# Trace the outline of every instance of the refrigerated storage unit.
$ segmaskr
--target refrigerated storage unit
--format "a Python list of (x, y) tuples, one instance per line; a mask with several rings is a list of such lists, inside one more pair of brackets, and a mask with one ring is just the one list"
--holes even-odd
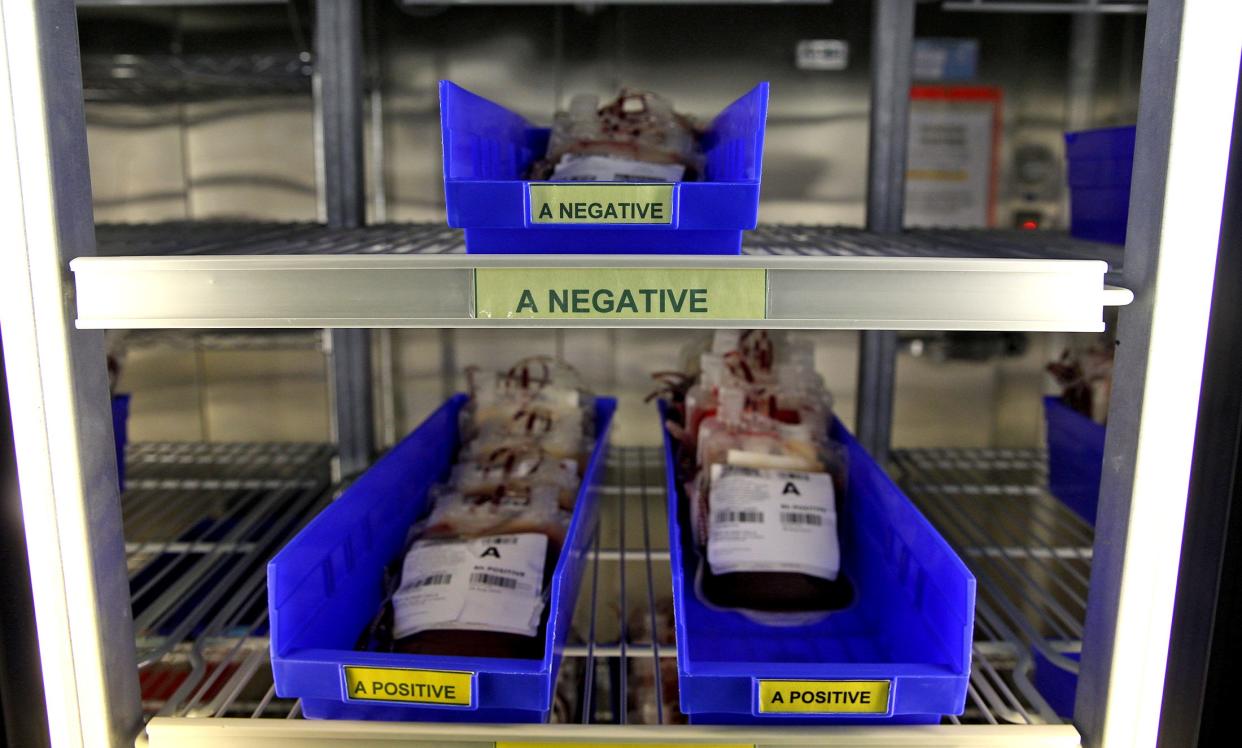
[[(268, 88), (313, 96), (320, 221), (96, 225), (92, 210), (79, 45), (72, 0), (1, 0), (6, 228), (1, 275), (5, 353), (49, 731), (55, 745), (130, 745), (136, 739), (156, 746), (528, 744), (549, 741), (755, 745), (1141, 745), (1155, 741), (1163, 690), (1242, 43), (1242, 9), (1203, 0), (1157, 2), (945, 0), (945, 10), (1147, 14), (1132, 198), (1125, 251), (1052, 233), (901, 228), (916, 0), (872, 1), (866, 228), (764, 223), (748, 237), (742, 258), (465, 255), (459, 234), (439, 224), (367, 223), (367, 170), (363, 111), (379, 104), (364, 84), (363, 4), (342, 0), (315, 1), (312, 55), (248, 64)], [(980, 586), (967, 714), (935, 726), (717, 727), (667, 725), (659, 699), (654, 720), (629, 713), (627, 686), (643, 668), (656, 673), (677, 647), (626, 629), (657, 614), (656, 585), (668, 562), (659, 450), (641, 446), (614, 447), (576, 627), (587, 634), (565, 654), (582, 672), (574, 723), (527, 726), (311, 721), (271, 687), (263, 570), (267, 559), (377, 455), (372, 358), (382, 359), (385, 328), (546, 329), (749, 327), (860, 331), (856, 432), (975, 571)], [(1093, 529), (1048, 495), (1041, 450), (890, 449), (898, 330), (1091, 332), (1103, 330), (1107, 307), (1118, 307), (1116, 373), (1097, 520)], [(175, 330), (225, 328), (324, 329), (333, 443), (137, 443), (128, 448), (127, 493), (117, 495), (103, 329)], [(740, 319), (647, 321), (628, 325), (596, 319), (516, 320), (486, 314), (476, 290), (488, 273), (540, 269), (648, 268), (668, 272), (762, 270), (765, 278), (763, 313)], [(1072, 719), (1063, 719), (1036, 686), (1039, 666), (1078, 675)], [(175, 61), (178, 82), (152, 96), (188, 95), (185, 61)], [(150, 76), (166, 59), (118, 78)], [(170, 537), (166, 529), (190, 526), (201, 535)], [(445, 336), (442, 365), (451, 366), (452, 336)], [(208, 88), (222, 79), (210, 71), (196, 80)], [(288, 339), (258, 335), (257, 348)]]

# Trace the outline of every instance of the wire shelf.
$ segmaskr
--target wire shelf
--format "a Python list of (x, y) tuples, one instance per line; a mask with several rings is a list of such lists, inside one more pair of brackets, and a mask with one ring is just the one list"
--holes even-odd
[[(299, 718), (297, 702), (275, 696), (270, 669), (264, 568), (267, 560), (332, 496), (327, 480), (331, 448), (312, 444), (161, 444), (133, 444), (126, 453), (131, 487), (123, 496), (140, 656), (144, 706), (149, 717)], [(676, 650), (672, 626), (671, 587), (662, 455), (658, 448), (616, 447), (611, 452), (600, 508), (600, 518), (559, 679), (553, 722), (584, 725), (673, 725), (685, 722), (676, 705)], [(967, 710), (948, 724), (1034, 725), (1060, 722), (1029, 681), (1031, 636), (1022, 636), (1038, 619), (1016, 622), (1006, 614), (1008, 598), (992, 598), (981, 578), (981, 594)], [(1003, 497), (1019, 505), (1039, 498), (1034, 488), (1043, 471), (1041, 452), (968, 452), (902, 451), (897, 456), (910, 486), (922, 496)], [(995, 537), (960, 545), (978, 574), (981, 559), (1043, 558), (1031, 543), (1002, 542), (1003, 522)], [(1028, 596), (1039, 601), (1050, 593), (1027, 588)]]
[(82, 57), (83, 91), (85, 101), (93, 103), (169, 103), (214, 100), (226, 98), (299, 94), (310, 95), (313, 75), (313, 58), (308, 52), (281, 52), (217, 54), (86, 54)]
[(231, 716), (251, 703), (255, 678), (271, 677), (267, 649), (266, 565), (269, 558), (328, 501), (332, 447), (318, 444), (167, 443), (132, 444), (127, 450), (127, 489), (121, 499), (143, 705), (149, 716), (169, 714)]
[(140, 349), (165, 349), (191, 351), (224, 351), (323, 350), (325, 344), (322, 330), (139, 330), (127, 331), (117, 343), (123, 350), (130, 351)]
[[(99, 253), (104, 256), (385, 254), (457, 254), (465, 251), (461, 231), (441, 224), (423, 223), (377, 225), (351, 229), (332, 229), (312, 223), (168, 222), (145, 224), (100, 224), (96, 231)], [(836, 257), (917, 257), (922, 258), (1099, 260), (1108, 263), (1111, 271), (1120, 271), (1123, 249), (1118, 246), (1074, 239), (1064, 234), (1048, 231), (932, 229), (912, 229), (896, 235), (874, 233), (857, 227), (767, 224), (744, 234), (744, 253), (755, 256)]]
[(892, 458), (902, 487), (956, 549), (977, 577), (976, 641), (1003, 641), (1017, 659), (1011, 671), (1015, 685), (1029, 701), (1040, 719), (1056, 718), (1029, 680), (1034, 650), (1058, 667), (1076, 674), (1078, 662), (1064, 655), (1081, 649), (1094, 537), (1093, 528), (1047, 491), (1046, 453), (1042, 450), (986, 449), (896, 450)]

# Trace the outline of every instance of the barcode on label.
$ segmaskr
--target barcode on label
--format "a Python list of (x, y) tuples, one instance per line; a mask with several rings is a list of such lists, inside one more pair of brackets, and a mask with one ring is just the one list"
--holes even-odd
[(823, 520), (821, 515), (809, 513), (795, 513), (783, 512), (780, 516), (782, 523), (795, 525), (802, 524), (813, 526), (823, 526)]
[(519, 542), (519, 538), (513, 537), (493, 537), (495, 538), (490, 538), (486, 541), (488, 545), (501, 545), (516, 544)]
[(448, 585), (452, 579), (452, 574), (441, 573), (427, 576), (417, 580), (408, 586), (414, 588), (428, 586)]
[(508, 589), (515, 589), (519, 586), (517, 580), (502, 576), (484, 573), (473, 573), (470, 579), (471, 583)]
[(764, 513), (756, 511), (720, 511), (715, 514), (715, 519), (717, 523), (762, 523), (764, 520)]

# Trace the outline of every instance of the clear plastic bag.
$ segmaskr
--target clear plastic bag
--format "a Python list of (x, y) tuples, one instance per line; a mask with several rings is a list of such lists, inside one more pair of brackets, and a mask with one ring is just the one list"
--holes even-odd
[(591, 396), (584, 386), (579, 372), (567, 363), (553, 357), (541, 355), (524, 358), (505, 371), (485, 374), (474, 368), (467, 370), (471, 397), (470, 408), (486, 408), (496, 403), (532, 402), (563, 406), (583, 406), (590, 401)]
[(817, 432), (826, 432), (833, 401), (821, 378), (814, 370), (813, 349), (808, 343), (766, 331), (717, 331), (710, 351), (700, 354), (698, 380), (686, 391), (684, 443), (691, 449), (695, 448), (703, 421), (717, 412), (721, 390), (740, 390), (745, 398), (744, 409), (786, 424), (803, 424)]
[(534, 404), (521, 404), (481, 411), (476, 415), (485, 416), (483, 420), (475, 419), (468, 426), (469, 447), (466, 456), (475, 457), (488, 454), (498, 449), (507, 449), (524, 442), (537, 445), (545, 453), (556, 459), (572, 459), (581, 461), (588, 450), (590, 442), (585, 435), (595, 430), (584, 411), (577, 408), (552, 408)]
[(538, 443), (542, 450), (553, 457), (581, 459), (583, 447), (590, 444), (590, 436), (594, 433), (593, 396), (582, 384), (579, 373), (564, 362), (544, 356), (525, 358), (506, 371), (486, 377), (473, 370), (470, 375), (472, 398), (462, 412), (460, 429), (467, 455), (476, 458), (493, 450), (514, 447), (518, 441)]
[[(459, 566), (424, 569), (419, 580), (402, 579), (399, 589), (395, 580), (408, 576), (409, 569), (388, 569), (384, 587), (388, 593), (382, 609), (359, 640), (359, 648), (424, 654), (534, 658), (542, 657), (544, 640), (539, 631), (547, 624), (543, 596), (566, 536), (584, 465), (594, 441), (593, 400), (574, 368), (547, 356), (525, 358), (506, 371), (491, 375), (469, 372), (472, 397), (458, 418), (462, 442), (447, 482), (430, 488), (430, 515), (408, 529), (406, 546), (421, 553), (420, 566), (444, 562), (442, 551), (460, 555), (460, 548), (500, 546), (530, 533), (547, 537), (546, 543), (532, 552), (543, 565), (530, 568), (532, 579), (543, 578), (522, 602), (527, 612), (514, 621), (483, 604), (494, 599), (497, 589), (473, 599), (474, 587), (492, 585), (486, 578), (496, 570), (491, 567), (477, 579), (470, 575), (471, 590), (463, 592), (466, 576)], [(466, 602), (473, 606), (469, 616), (460, 615)], [(508, 580), (492, 580), (501, 588), (509, 588)]]
[(702, 560), (695, 588), (708, 605), (739, 611), (766, 625), (798, 625), (849, 604), (854, 594), (851, 581), (840, 574), (840, 549), (836, 528), (838, 507), (845, 490), (846, 452), (828, 436), (832, 421), (832, 399), (815, 369), (813, 347), (789, 333), (758, 331), (718, 331), (708, 345), (693, 348), (697, 381), (667, 391), (675, 398), (669, 431), (680, 439), (680, 477), (687, 495), (691, 536)]
[(546, 535), (559, 546), (563, 542), (570, 515), (559, 507), (557, 487), (545, 484), (534, 485), (513, 482), (500, 484), (489, 491), (464, 491), (452, 486), (442, 484), (432, 488), (433, 508), (424, 525), (422, 538), (468, 538), (517, 533), (538, 533)]
[(1098, 423), (1106, 425), (1108, 409), (1111, 396), (1111, 383), (1115, 349), (1110, 345), (1097, 344), (1080, 351), (1064, 350), (1060, 358), (1046, 367), (1062, 389), (1061, 399), (1066, 406), (1092, 419)]
[[(697, 180), (703, 172), (704, 159), (698, 144), (699, 128), (691, 119), (676, 112), (667, 100), (653, 93), (623, 88), (616, 99), (601, 106), (598, 97), (591, 95), (574, 95), (567, 110), (555, 113), (546, 158), (533, 165), (529, 175), (530, 179), (549, 179), (565, 157), (598, 156), (613, 160), (652, 164), (678, 165), (685, 168), (679, 180)], [(636, 173), (642, 175), (642, 169), (632, 169)]]
[(468, 493), (481, 494), (497, 491), (501, 486), (525, 486), (548, 485), (556, 488), (558, 505), (565, 509), (573, 509), (580, 480), (578, 460), (571, 458), (554, 458), (535, 441), (524, 441), (513, 445), (497, 448), (471, 459), (466, 459), (454, 466), (449, 483), (458, 490)]
[(789, 423), (776, 420), (757, 407), (748, 389), (725, 387), (718, 390), (718, 410), (701, 421), (695, 443), (693, 475), (684, 486), (690, 502), (691, 529), (696, 544), (706, 545), (706, 523), (711, 485), (711, 466), (716, 465), (831, 473), (843, 486), (844, 464), (843, 453), (827, 437), (829, 413), (820, 399), (805, 403), (803, 410), (795, 411), (797, 422)]

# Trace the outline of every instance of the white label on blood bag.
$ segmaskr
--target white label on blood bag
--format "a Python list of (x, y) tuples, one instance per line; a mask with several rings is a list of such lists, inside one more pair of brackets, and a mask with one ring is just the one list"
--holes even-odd
[(429, 629), (445, 629), (495, 631), (528, 636), (537, 636), (543, 605), (543, 573), (548, 540), (544, 534), (523, 533), (466, 540), (426, 540), (416, 542), (404, 559), (401, 586), (393, 596), (394, 636), (398, 639)]
[(707, 553), (714, 574), (741, 572), (795, 572), (832, 580), (836, 579), (840, 566), (834, 486), (828, 474), (752, 468), (716, 464), (711, 466)]

